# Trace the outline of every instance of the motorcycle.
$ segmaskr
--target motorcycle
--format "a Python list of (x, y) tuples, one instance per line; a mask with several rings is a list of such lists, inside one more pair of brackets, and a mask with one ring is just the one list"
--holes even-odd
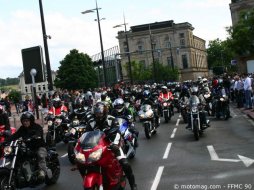
[[(0, 127), (0, 160), (3, 156), (4, 151), (3, 153), (3, 151), (5, 139), (7, 134), (5, 134), (5, 127), (6, 126), (2, 125)], [(9, 134), (7, 135), (11, 135), (15, 133), (16, 132), (16, 128), (12, 127), (11, 128), (11, 134)]]
[(145, 133), (146, 138), (149, 139), (151, 138), (152, 134), (154, 134), (156, 133), (155, 120), (154, 116), (154, 112), (151, 107), (151, 105), (146, 104), (141, 106), (141, 110), (138, 113), (140, 121), (143, 122), (143, 125)]
[(68, 123), (63, 123), (63, 117), (65, 117), (65, 115), (61, 115), (55, 116), (53, 114), (49, 114), (47, 117), (48, 130), (46, 136), (46, 144), (49, 146), (56, 146), (54, 145), (62, 141), (66, 144), (68, 143), (67, 139), (65, 137), (65, 133), (68, 132), (68, 128), (70, 124)]
[(39, 172), (37, 156), (36, 152), (29, 149), (25, 144), (33, 141), (33, 139), (21, 140), (20, 139), (11, 142), (5, 145), (4, 150), (4, 157), (2, 163), (0, 167), (0, 190), (13, 190), (17, 188), (34, 187), (44, 183), (47, 185), (51, 185), (56, 183), (60, 175), (60, 165), (57, 152), (49, 148), (47, 151), (46, 163), (48, 168), (52, 171), (52, 177), (50, 178), (46, 175), (44, 180), (38, 179), (38, 174)]
[(191, 129), (194, 134), (195, 139), (198, 140), (199, 140), (199, 138), (203, 131), (201, 128), (200, 115), (199, 111), (200, 109), (200, 102), (198, 97), (197, 96), (193, 96), (192, 99), (190, 107), (190, 111), (189, 115), (190, 113), (191, 123)]
[(137, 144), (137, 137), (133, 135), (133, 134), (129, 129), (129, 125), (127, 121), (125, 119), (121, 118), (116, 118), (116, 119), (119, 124), (119, 129), (121, 134), (123, 138), (125, 143), (124, 142), (123, 150), (126, 155), (127, 158), (131, 159), (135, 157)]
[(213, 111), (212, 105), (213, 107), (212, 102), (212, 98), (211, 94), (212, 93), (206, 92), (205, 93), (203, 96), (205, 100), (206, 104), (204, 110), (205, 108), (205, 110), (208, 114), (210, 117), (212, 114), (212, 109)]
[(222, 95), (222, 96), (216, 98), (215, 111), (216, 118), (219, 119), (221, 116), (224, 120), (228, 120), (230, 117), (229, 105), (228, 101), (228, 97), (226, 95)]
[[(185, 101), (184, 100), (180, 100), (179, 104), (180, 106), (180, 112), (183, 119), (184, 123), (188, 123), (188, 114), (187, 105)], [(186, 98), (188, 97), (183, 97)]]
[(70, 124), (69, 130), (65, 135), (68, 140), (68, 146), (67, 150), (68, 156), (69, 161), (73, 164), (75, 164), (75, 155), (74, 148), (78, 140), (86, 130), (86, 124), (85, 126), (84, 122), (80, 121), (76, 118), (73, 119), (71, 126)]
[(136, 110), (134, 106), (130, 103), (128, 102), (126, 102), (124, 103), (126, 108), (129, 110), (132, 116), (132, 117), (134, 120), (135, 122), (136, 114)]
[(165, 123), (167, 123), (171, 120), (172, 114), (172, 104), (171, 100), (163, 100), (161, 103), (162, 111), (165, 121)]
[[(84, 190), (93, 190), (97, 189), (114, 190), (112, 189), (124, 190), (126, 185), (125, 175), (119, 162), (116, 158), (112, 151), (109, 147), (110, 143), (104, 132), (98, 130), (90, 131), (83, 134), (79, 140), (75, 148), (76, 160), (77, 167), (83, 179), (83, 184)], [(114, 128), (113, 130), (119, 130)], [(113, 134), (116, 131), (112, 131)], [(107, 133), (111, 133), (110, 131)]]
[(175, 92), (173, 95), (174, 97), (173, 102), (174, 106), (177, 110), (178, 114), (180, 111), (180, 100), (179, 102), (180, 93), (179, 92)]

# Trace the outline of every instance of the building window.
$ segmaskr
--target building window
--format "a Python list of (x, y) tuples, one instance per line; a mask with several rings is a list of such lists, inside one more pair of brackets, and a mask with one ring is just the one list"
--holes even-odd
[(180, 45), (181, 47), (185, 47), (185, 39), (180, 39)]
[(187, 56), (185, 53), (183, 56), (182, 54), (182, 59), (183, 69), (189, 68), (188, 67), (188, 61)]
[(45, 92), (46, 88), (45, 90), (45, 85), (43, 85), (43, 89)]
[(38, 85), (38, 91), (41, 91), (41, 85)]
[(123, 46), (127, 46), (127, 42), (125, 40), (123, 43)]
[(171, 46), (171, 42), (166, 42), (166, 48), (173, 48)]
[(184, 33), (179, 33), (179, 37), (182, 38), (184, 38), (184, 36), (185, 38)]
[(173, 57), (171, 59), (171, 55), (170, 57), (167, 57), (167, 62), (168, 66), (172, 68), (173, 67), (174, 69), (174, 65), (172, 61)]
[(139, 54), (142, 54), (143, 52), (143, 47), (144, 46), (140, 45), (139, 44), (138, 49)]
[(128, 52), (128, 48), (126, 47), (124, 47), (124, 52)]
[(28, 90), (27, 86), (26, 85), (25, 90), (27, 94)]

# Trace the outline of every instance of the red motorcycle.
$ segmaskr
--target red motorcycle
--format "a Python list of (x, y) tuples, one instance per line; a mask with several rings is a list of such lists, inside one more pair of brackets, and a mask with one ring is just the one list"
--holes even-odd
[(126, 185), (126, 181), (124, 173), (121, 166), (119, 162), (116, 158), (113, 152), (108, 148), (110, 144), (109, 140), (106, 137), (105, 133), (99, 130), (90, 131), (83, 134), (79, 140), (75, 148), (76, 160), (77, 168), (78, 168), (83, 179), (83, 184), (84, 190), (97, 190), (101, 189), (106, 190), (124, 190)]
[[(2, 144), (5, 140), (5, 134), (4, 136), (5, 127), (6, 126), (2, 125), (0, 127), (0, 158), (4, 157), (3, 156), (3, 148)], [(16, 132), (16, 128), (11, 127), (11, 134), (15, 133)]]

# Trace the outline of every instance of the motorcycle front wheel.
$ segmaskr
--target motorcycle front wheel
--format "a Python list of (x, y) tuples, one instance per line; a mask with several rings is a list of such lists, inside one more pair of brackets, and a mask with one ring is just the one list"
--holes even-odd
[(0, 172), (0, 189), (3, 190), (14, 190), (16, 189), (16, 185), (14, 180), (12, 178), (11, 183), (11, 187), (9, 188), (7, 188), (9, 179), (10, 173), (9, 171), (5, 169), (1, 169)]
[(193, 130), (194, 136), (196, 140), (199, 140), (199, 134), (198, 121), (199, 120), (195, 119), (193, 121)]
[(145, 135), (147, 139), (150, 139), (151, 137), (150, 124), (146, 123), (144, 125)]
[(58, 158), (54, 158), (54, 160), (51, 160), (50, 164), (46, 166), (50, 169), (51, 169), (52, 173), (52, 178), (48, 178), (47, 175), (45, 179), (45, 184), (47, 185), (51, 185), (56, 183), (60, 175), (60, 163)]
[(71, 164), (75, 164), (75, 157), (74, 148), (74, 144), (73, 143), (69, 143), (68, 146), (68, 158), (71, 163)]

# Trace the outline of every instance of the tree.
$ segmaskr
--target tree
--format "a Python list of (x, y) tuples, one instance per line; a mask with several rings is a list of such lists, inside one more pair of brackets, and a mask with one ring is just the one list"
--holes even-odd
[(55, 81), (55, 86), (59, 88), (71, 90), (93, 88), (97, 86), (97, 78), (98, 78), (91, 59), (88, 55), (83, 53), (79, 53), (78, 50), (74, 49), (69, 52), (70, 53), (65, 56), (64, 60), (60, 61), (60, 65)]
[[(132, 73), (133, 81), (138, 82), (139, 82), (151, 79), (152, 75), (151, 69), (150, 68), (146, 68), (145, 65), (135, 61), (132, 61), (131, 64), (132, 69)], [(128, 64), (124, 64), (125, 70), (129, 71), (128, 68)], [(128, 71), (128, 75), (129, 77), (129, 73)]]
[(234, 69), (232, 65), (231, 67), (231, 60), (235, 57), (232, 55), (234, 55), (232, 50), (230, 46), (230, 42), (228, 39), (224, 41), (221, 41), (221, 40), (217, 38), (217, 39), (210, 41), (209, 42), (207, 51), (208, 57), (207, 55), (208, 63), (208, 68), (211, 69), (216, 67), (220, 67), (225, 69), (227, 68), (229, 72), (230, 69)]
[(18, 104), (21, 99), (21, 93), (20, 92), (15, 90), (11, 90), (8, 94), (9, 99), (14, 103), (16, 104), (17, 102)]
[(177, 81), (179, 78), (179, 72), (177, 68), (173, 68), (166, 65), (164, 65), (160, 63), (156, 63), (156, 81)]
[(253, 56), (254, 48), (254, 9), (250, 10), (252, 11), (245, 11), (241, 13), (239, 19), (238, 23), (233, 26), (228, 28), (227, 30), (229, 35), (228, 42), (229, 40), (229, 45), (231, 49), (236, 55), (241, 56), (248, 56), (252, 54)]

